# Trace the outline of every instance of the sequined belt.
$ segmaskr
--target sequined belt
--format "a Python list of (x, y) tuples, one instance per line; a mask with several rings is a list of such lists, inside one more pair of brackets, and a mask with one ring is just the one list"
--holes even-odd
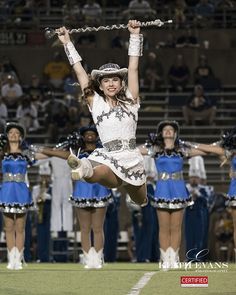
[(136, 140), (135, 138), (131, 138), (131, 139), (118, 140), (114, 140), (104, 143), (103, 145), (106, 149), (108, 152), (115, 151), (130, 149), (132, 150), (136, 149)]
[(164, 172), (158, 173), (158, 180), (166, 180), (170, 179), (175, 180), (181, 180), (183, 179), (183, 175), (182, 171), (180, 172), (170, 173)]
[(3, 176), (3, 182), (25, 182), (25, 174), (21, 174), (19, 173), (15, 174), (9, 173), (4, 173)]

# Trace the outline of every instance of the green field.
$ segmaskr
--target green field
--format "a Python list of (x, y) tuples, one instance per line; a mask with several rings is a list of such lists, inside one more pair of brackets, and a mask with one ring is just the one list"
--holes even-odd
[[(2, 263), (0, 266), (0, 295), (59, 295), (73, 295), (77, 294), (86, 295), (125, 295), (130, 293), (132, 288), (146, 272), (155, 272), (155, 273), (139, 294), (146, 295), (176, 295), (181, 294), (201, 295), (205, 294), (214, 295), (236, 295), (236, 264), (231, 264), (225, 273), (219, 270), (212, 272), (212, 269), (207, 269), (202, 272), (197, 272), (193, 270), (174, 270), (166, 272), (160, 271), (157, 264), (151, 263), (142, 264), (134, 263), (121, 263), (107, 264), (100, 270), (85, 270), (81, 264), (73, 264), (69, 263), (61, 264), (57, 263), (53, 264), (28, 264), (23, 270), (17, 271), (11, 271), (6, 269), (6, 264)], [(180, 277), (184, 275), (207, 275), (209, 279), (209, 286), (206, 288), (182, 288), (180, 285)]]

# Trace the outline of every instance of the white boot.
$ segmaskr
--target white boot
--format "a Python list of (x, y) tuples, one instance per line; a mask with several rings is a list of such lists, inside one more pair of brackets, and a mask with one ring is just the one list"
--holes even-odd
[(83, 262), (85, 266), (84, 267), (84, 268), (89, 269), (95, 268), (94, 267), (94, 252), (96, 252), (94, 248), (92, 247), (91, 247), (88, 252), (87, 254), (84, 250), (83, 252), (84, 256)]
[(176, 250), (176, 251), (171, 247), (168, 248), (170, 252), (170, 268), (175, 269), (179, 268), (180, 267), (179, 254), (179, 249)]
[(102, 268), (103, 262), (103, 249), (100, 249), (97, 253), (95, 249), (94, 258), (94, 268), (98, 269)]
[(16, 246), (15, 249), (15, 270), (21, 270), (22, 268), (23, 255), (24, 247), (20, 252)]
[(8, 258), (8, 262), (7, 269), (11, 269), (11, 270), (15, 269), (15, 247), (14, 247), (9, 251), (7, 248), (8, 256), (7, 254)]
[(165, 252), (164, 250), (160, 248), (161, 267), (163, 271), (165, 271), (169, 270), (170, 266), (170, 246)]
[(78, 168), (72, 170), (72, 179), (75, 180), (79, 180), (83, 178), (88, 178), (92, 177), (93, 173), (93, 168), (90, 161), (86, 158), (81, 158), (83, 159), (78, 159)]

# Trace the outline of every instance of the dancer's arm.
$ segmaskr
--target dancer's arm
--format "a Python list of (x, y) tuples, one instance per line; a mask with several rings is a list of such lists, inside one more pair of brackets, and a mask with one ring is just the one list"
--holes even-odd
[(206, 153), (211, 153), (215, 154), (220, 155), (220, 156), (225, 155), (225, 149), (224, 149), (221, 147), (217, 145), (202, 144), (196, 143), (190, 143), (191, 147), (195, 149), (199, 150)]
[(128, 53), (129, 57), (128, 74), (128, 88), (131, 93), (133, 98), (136, 99), (139, 97), (139, 83), (138, 72), (139, 58), (142, 54), (143, 39), (143, 35), (141, 34), (140, 33), (140, 22), (139, 22), (135, 20), (130, 20), (128, 23), (128, 29), (130, 33), (129, 46)]
[(69, 151), (60, 150), (48, 147), (41, 146), (35, 145), (31, 145), (30, 148), (31, 151), (35, 153), (35, 157), (37, 160), (49, 158), (47, 157), (58, 157), (63, 159), (67, 159), (69, 157), (70, 153)]
[(48, 158), (48, 156), (42, 153), (38, 152), (37, 151), (34, 155), (35, 159), (38, 160), (44, 160)]
[(197, 156), (203, 156), (207, 154), (206, 152), (193, 148), (191, 148), (188, 154), (190, 157)]
[[(57, 34), (58, 32), (58, 37), (61, 42), (64, 46), (65, 52), (71, 65), (72, 65), (75, 72), (82, 91), (88, 86), (89, 79), (88, 75), (83, 67), (81, 63), (82, 59), (81, 57), (75, 48), (73, 43), (71, 41), (68, 31), (64, 26), (56, 30)], [(88, 98), (89, 105), (92, 101), (92, 98)]]
[(69, 157), (70, 153), (69, 151), (68, 151), (53, 149), (47, 147), (43, 147), (42, 149), (42, 153), (47, 156), (52, 157), (52, 156), (57, 157), (64, 159), (68, 160), (66, 159)]

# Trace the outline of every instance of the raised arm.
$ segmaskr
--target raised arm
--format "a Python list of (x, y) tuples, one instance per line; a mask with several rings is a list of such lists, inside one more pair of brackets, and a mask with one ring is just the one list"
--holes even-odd
[(139, 96), (139, 81), (138, 72), (139, 58), (142, 54), (143, 40), (143, 36), (140, 32), (140, 22), (139, 22), (135, 20), (130, 20), (128, 23), (128, 29), (130, 33), (129, 46), (128, 53), (129, 57), (128, 74), (128, 88), (131, 93), (133, 98), (138, 98)]
[(82, 91), (84, 90), (84, 88), (88, 86), (89, 79), (88, 76), (81, 63), (82, 59), (81, 57), (75, 48), (73, 43), (71, 41), (68, 31), (64, 26), (56, 30), (57, 34), (58, 32), (58, 37), (61, 42), (63, 45), (67, 56), (69, 61), (75, 72)]

